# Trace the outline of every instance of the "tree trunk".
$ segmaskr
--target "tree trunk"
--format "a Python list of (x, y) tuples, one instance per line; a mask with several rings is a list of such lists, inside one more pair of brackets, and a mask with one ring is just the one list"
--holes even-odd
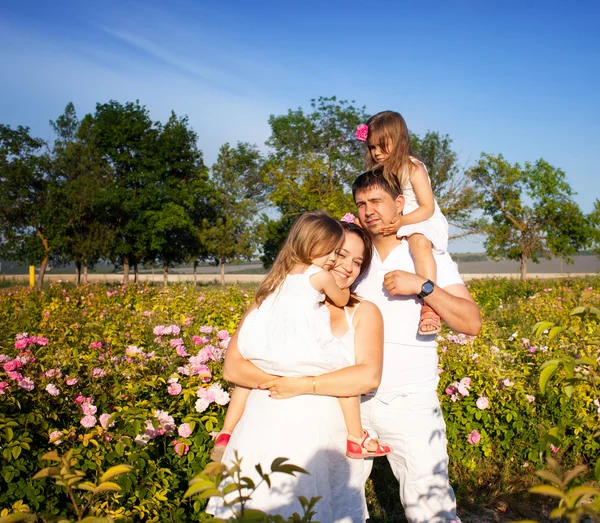
[(129, 258), (130, 257), (126, 256), (124, 257), (123, 268), (124, 273), (123, 277), (124, 283), (127, 284), (129, 283)]
[(75, 270), (76, 272), (76, 286), (79, 286), (81, 282), (81, 262), (76, 262), (76, 266)]
[(193, 270), (193, 278), (194, 284), (196, 287), (197, 283), (197, 270), (198, 262), (196, 261), (194, 261)]
[(225, 285), (225, 259), (222, 259), (221, 262), (221, 282), (220, 280), (221, 285)]
[(527, 259), (523, 256), (521, 256), (520, 263), (520, 274), (521, 280), (526, 280), (527, 278)]
[(48, 256), (45, 256), (41, 263), (36, 284), (37, 290), (41, 290), (46, 269), (48, 262)]
[(163, 276), (164, 286), (167, 287), (168, 283), (168, 265), (169, 264), (165, 263), (163, 265)]
[(83, 281), (86, 286), (88, 283), (88, 266), (86, 261), (83, 266)]
[(139, 275), (138, 264), (137, 261), (134, 265), (134, 283), (138, 283), (139, 279)]
[(42, 235), (38, 230), (37, 234), (42, 242), (44, 249), (44, 257), (40, 266), (37, 282), (37, 286), (38, 290), (41, 290), (43, 283), (46, 268), (48, 263), (49, 255), (49, 250), (48, 242)]

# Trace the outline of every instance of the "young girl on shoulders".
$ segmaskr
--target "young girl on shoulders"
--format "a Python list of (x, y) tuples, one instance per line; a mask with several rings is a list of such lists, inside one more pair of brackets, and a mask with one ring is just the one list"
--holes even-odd
[[(265, 360), (269, 360), (268, 355), (270, 346), (278, 355), (285, 346), (285, 362), (278, 358), (277, 365), (277, 375), (295, 376), (299, 367), (304, 373), (308, 369), (314, 377), (343, 367), (331, 330), (328, 313), (323, 304), (326, 298), (338, 307), (345, 307), (350, 299), (350, 290), (340, 288), (330, 270), (334, 267), (345, 237), (344, 229), (341, 223), (321, 212), (310, 212), (302, 215), (296, 220), (269, 273), (257, 291), (254, 306), (246, 317), (238, 338), (238, 347), (241, 354), (251, 345), (261, 344), (267, 348)], [(360, 402), (358, 397), (340, 398), (340, 403), (348, 431), (347, 456), (354, 458), (386, 456), (393, 449), (370, 438), (360, 423)], [(212, 460), (220, 460), (235, 428), (243, 414), (251, 390), (237, 385), (232, 394), (221, 433), (217, 437), (211, 455)], [(313, 394), (317, 382), (313, 377)]]
[[(448, 238), (448, 224), (435, 200), (427, 170), (424, 164), (415, 157), (411, 150), (409, 133), (405, 120), (399, 113), (391, 111), (383, 111), (371, 117), (366, 123), (357, 128), (356, 138), (367, 143), (367, 149), (365, 157), (367, 169), (382, 169), (384, 177), (390, 185), (399, 189), (405, 200), (403, 214), (398, 216), (392, 223), (381, 229), (383, 234), (396, 234), (398, 238), (406, 237), (414, 260), (416, 273), (436, 283), (437, 268), (433, 253), (441, 254), (447, 250)], [(441, 329), (440, 317), (425, 303), (422, 307), (418, 333), (422, 335), (430, 335), (439, 333)]]

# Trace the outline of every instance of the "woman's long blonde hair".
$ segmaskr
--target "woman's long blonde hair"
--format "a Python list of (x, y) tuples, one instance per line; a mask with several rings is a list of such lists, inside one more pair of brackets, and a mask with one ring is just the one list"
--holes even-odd
[[(392, 111), (384, 111), (374, 115), (367, 121), (368, 131), (367, 145), (377, 145), (383, 150), (389, 153), (388, 159), (380, 163), (376, 162), (372, 157), (368, 147), (366, 152), (365, 159), (368, 171), (378, 168), (382, 169), (385, 178), (389, 185), (398, 189), (400, 193), (406, 186), (411, 174), (416, 167), (411, 160), (412, 153), (407, 125), (404, 119), (399, 113)], [(389, 141), (392, 145), (392, 150), (388, 151)]]
[(299, 264), (310, 265), (313, 259), (338, 251), (344, 243), (344, 230), (341, 223), (329, 216), (322, 211), (304, 213), (296, 219), (284, 243), (275, 260), (271, 270), (259, 288), (255, 297), (256, 302), (259, 306), (271, 293), (275, 292), (295, 265)]

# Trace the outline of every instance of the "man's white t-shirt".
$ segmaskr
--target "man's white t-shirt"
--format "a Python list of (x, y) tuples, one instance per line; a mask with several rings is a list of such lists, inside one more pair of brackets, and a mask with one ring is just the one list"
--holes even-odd
[[(371, 265), (368, 271), (361, 276), (356, 285), (355, 290), (358, 296), (376, 304), (382, 313), (384, 324), (384, 356), (382, 381), (374, 396), (387, 403), (399, 395), (436, 390), (438, 382), (438, 361), (436, 336), (418, 336), (421, 302), (416, 295), (408, 296), (391, 296), (383, 284), (384, 276), (389, 272), (399, 270), (415, 273), (414, 262), (406, 240), (391, 251), (383, 263), (375, 248)], [(437, 285), (442, 288), (455, 284), (464, 284), (456, 264), (447, 252), (433, 255), (437, 266)]]

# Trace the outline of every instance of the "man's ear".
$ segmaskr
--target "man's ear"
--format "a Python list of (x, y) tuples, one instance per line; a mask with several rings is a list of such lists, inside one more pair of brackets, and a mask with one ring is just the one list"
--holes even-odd
[(404, 204), (405, 206), (405, 200), (403, 195), (398, 195), (394, 201), (395, 204), (397, 209), (398, 214), (403, 214)]

